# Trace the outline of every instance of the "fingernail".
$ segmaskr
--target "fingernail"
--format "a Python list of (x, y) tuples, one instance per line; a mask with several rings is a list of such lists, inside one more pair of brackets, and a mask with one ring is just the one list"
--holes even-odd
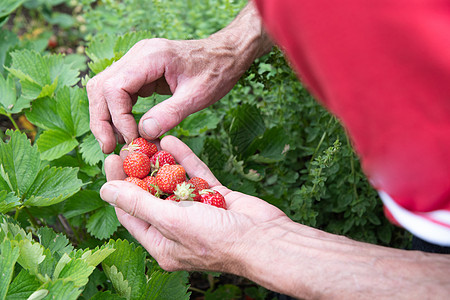
[(142, 125), (144, 133), (148, 136), (149, 139), (155, 139), (159, 137), (162, 131), (162, 130), (158, 122), (152, 118), (151, 118), (144, 120)]
[(119, 194), (119, 189), (112, 184), (110, 184), (106, 183), (101, 189), (100, 192), (100, 197), (105, 201), (112, 205), (112, 206), (116, 206), (116, 202)]
[(100, 147), (103, 153), (103, 143), (98, 139), (96, 139), (99, 144)]

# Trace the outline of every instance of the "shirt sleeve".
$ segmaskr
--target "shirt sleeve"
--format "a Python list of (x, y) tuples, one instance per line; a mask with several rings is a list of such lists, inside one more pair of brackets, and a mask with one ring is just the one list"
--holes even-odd
[(377, 189), (389, 214), (396, 222), (426, 241), (446, 246), (450, 245), (450, 36), (450, 0), (392, 0), (388, 1), (332, 0), (257, 0), (256, 3), (268, 32), (284, 51), (302, 81), (317, 99), (342, 121), (348, 132), (361, 161), (363, 169), (372, 185)]

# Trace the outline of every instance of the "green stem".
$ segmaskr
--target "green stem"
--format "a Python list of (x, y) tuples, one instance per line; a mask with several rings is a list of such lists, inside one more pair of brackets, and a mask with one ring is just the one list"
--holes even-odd
[(206, 292), (200, 289), (190, 286), (189, 289), (190, 290), (203, 294), (207, 293)]
[(14, 219), (17, 220), (21, 209), (23, 207), (18, 207), (16, 210), (15, 214)]
[(11, 114), (5, 114), (10, 120), (11, 121), (13, 125), (16, 130), (20, 130), (17, 124), (13, 118), (12, 118)]

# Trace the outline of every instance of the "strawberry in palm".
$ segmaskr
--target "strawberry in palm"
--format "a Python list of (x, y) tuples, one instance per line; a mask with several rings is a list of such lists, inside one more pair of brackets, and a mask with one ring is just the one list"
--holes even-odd
[(123, 167), (126, 174), (130, 177), (136, 177), (141, 179), (147, 176), (151, 169), (150, 158), (146, 155), (142, 153), (138, 152), (129, 152), (129, 153), (123, 162)]
[(200, 195), (201, 199), (200, 202), (210, 205), (220, 208), (227, 209), (226, 203), (224, 198), (218, 191), (205, 189), (207, 190), (200, 191)]
[(158, 171), (156, 175), (156, 181), (158, 186), (161, 191), (168, 194), (172, 194), (175, 190), (178, 184), (184, 182), (186, 179), (186, 173), (184, 168), (180, 165), (172, 165), (166, 164), (161, 167)]

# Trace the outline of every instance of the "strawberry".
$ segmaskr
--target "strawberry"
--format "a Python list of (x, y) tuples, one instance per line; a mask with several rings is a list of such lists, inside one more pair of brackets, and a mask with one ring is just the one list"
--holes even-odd
[(186, 173), (184, 168), (180, 165), (171, 165), (168, 164), (161, 166), (156, 175), (157, 185), (161, 191), (168, 194), (172, 194), (176, 188), (178, 184), (186, 180)]
[(181, 201), (200, 201), (200, 195), (198, 190), (191, 184), (187, 182), (183, 182), (179, 184), (178, 184), (175, 189), (174, 194), (177, 199)]
[(179, 202), (181, 201), (173, 194), (169, 196), (164, 200), (169, 200)]
[(140, 137), (134, 140), (129, 144), (127, 148), (124, 148), (124, 150), (127, 150), (131, 152), (140, 152), (146, 154), (150, 159), (158, 150), (156, 145)]
[(214, 190), (204, 190), (200, 192), (201, 201), (200, 202), (221, 208), (226, 209), (226, 203), (224, 197), (218, 192)]
[(138, 186), (147, 191), (148, 190), (147, 185), (143, 180), (135, 177), (128, 177), (124, 179), (125, 181), (130, 182)]
[(143, 180), (146, 184), (150, 193), (158, 197), (161, 192), (157, 186), (156, 177), (150, 176), (148, 176), (143, 179)]
[(140, 179), (146, 177), (149, 173), (151, 168), (150, 159), (147, 155), (139, 152), (130, 152), (127, 156), (123, 162), (123, 167), (126, 174), (130, 177), (136, 177)]
[(209, 189), (210, 187), (207, 181), (199, 177), (193, 177), (187, 182), (193, 185), (196, 189), (196, 190), (200, 191), (204, 189)]
[(151, 158), (151, 167), (153, 172), (159, 170), (164, 164), (175, 165), (176, 163), (174, 157), (168, 152), (164, 151), (157, 151)]

